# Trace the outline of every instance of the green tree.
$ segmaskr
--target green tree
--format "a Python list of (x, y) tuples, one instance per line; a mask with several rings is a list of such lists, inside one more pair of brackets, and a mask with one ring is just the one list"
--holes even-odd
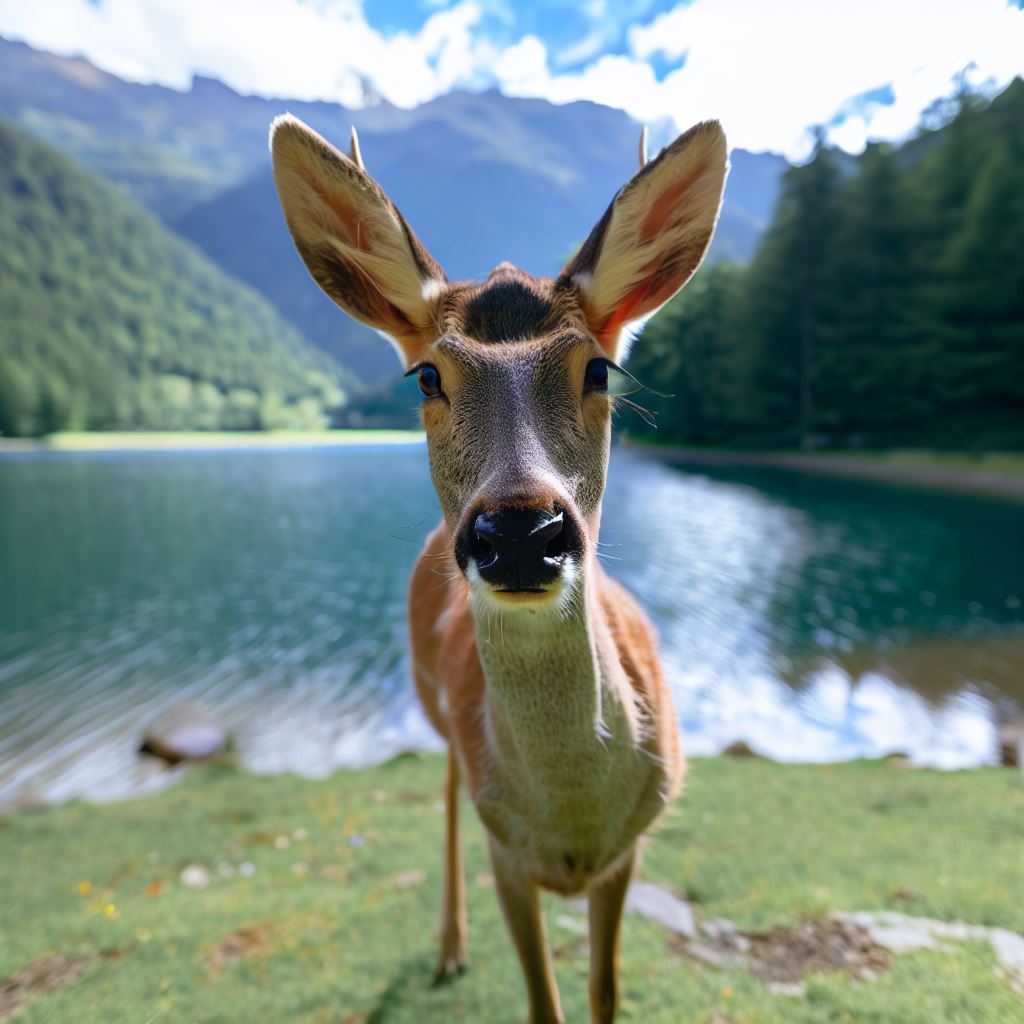
[[(649, 326), (638, 341), (629, 369), (638, 378), (670, 393), (666, 399), (646, 394), (637, 396), (637, 401), (657, 412), (657, 434), (690, 444), (712, 444), (731, 439), (735, 428), (736, 411), (735, 378), (736, 335), (733, 314), (740, 271), (736, 265), (723, 262), (705, 268), (683, 292)], [(631, 419), (630, 431), (650, 434), (653, 428)]]
[(839, 217), (838, 202), (841, 180), (834, 153), (825, 147), (820, 133), (811, 162), (787, 170), (773, 222), (759, 247), (743, 285), (737, 327), (749, 342), (740, 370), (744, 378), (739, 389), (747, 410), (747, 431), (765, 443), (813, 446), (820, 413), (815, 401), (816, 380), (837, 287), (835, 261)]
[(934, 403), (930, 365), (934, 345), (921, 310), (921, 284), (929, 270), (922, 249), (925, 219), (891, 148), (873, 144), (859, 159), (857, 174), (841, 191), (834, 257), (835, 294), (824, 326), (818, 373), (818, 427), (835, 443), (887, 443), (902, 438), (931, 415)]
[(903, 147), (869, 146), (849, 175), (839, 156), (819, 143), (811, 162), (788, 171), (773, 220), (748, 267), (707, 269), (652, 323), (638, 345), (632, 369), (647, 383), (677, 395), (663, 406), (659, 438), (686, 442), (770, 445), (939, 443), (959, 447), (1024, 446), (1024, 180), (1024, 82), (1017, 80), (989, 104), (963, 91), (938, 106), (932, 126)]
[(37, 394), (33, 377), (25, 367), (13, 359), (1, 359), (0, 364), (0, 436), (32, 436), (36, 431), (36, 422)]
[(1017, 443), (1024, 439), (1024, 276), (1024, 173), (1005, 140), (992, 146), (972, 185), (960, 229), (951, 237), (944, 258), (945, 282), (941, 328), (942, 350), (939, 362), (944, 404), (954, 423), (962, 416), (981, 434), (963, 439), (970, 445), (1008, 441), (1004, 436), (986, 437), (984, 431), (991, 428), (1000, 436), (1010, 426), (1016, 425)]

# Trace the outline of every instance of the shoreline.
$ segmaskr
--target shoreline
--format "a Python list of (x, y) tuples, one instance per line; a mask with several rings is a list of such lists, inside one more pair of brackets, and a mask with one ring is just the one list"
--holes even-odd
[(231, 431), (75, 432), (60, 433), (41, 438), (0, 438), (0, 455), (51, 452), (126, 452), (309, 448), (387, 445), (412, 445), (424, 443), (426, 435), (420, 431), (396, 430), (339, 430), (321, 431)]
[(792, 451), (769, 451), (763, 452), (664, 446), (624, 441), (624, 446), (635, 453), (683, 468), (759, 468), (778, 469), (913, 488), (1024, 502), (1024, 455), (997, 453), (976, 456), (965, 453), (941, 454), (924, 450), (904, 449), (882, 450), (870, 453), (807, 453)]

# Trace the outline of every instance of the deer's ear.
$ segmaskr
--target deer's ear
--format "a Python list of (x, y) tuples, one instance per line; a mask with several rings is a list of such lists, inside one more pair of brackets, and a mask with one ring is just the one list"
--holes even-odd
[(574, 284), (580, 291), (590, 331), (613, 359), (623, 359), (631, 337), (629, 329), (654, 313), (682, 287), (701, 263), (711, 240), (719, 212), (728, 166), (726, 138), (718, 121), (697, 124), (662, 151), (658, 157), (644, 166), (619, 192), (580, 250), (561, 272), (560, 284)]
[(356, 149), (351, 160), (300, 121), (286, 114), (273, 122), (270, 137), (275, 182), (291, 236), (310, 273), (325, 292), (349, 314), (392, 338), (408, 366), (424, 346), (436, 339), (436, 304), (446, 282), (444, 273), (427, 252), (380, 187), (363, 169)]

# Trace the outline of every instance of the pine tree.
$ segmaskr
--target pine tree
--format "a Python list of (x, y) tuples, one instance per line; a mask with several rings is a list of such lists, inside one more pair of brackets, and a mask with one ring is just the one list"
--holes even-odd
[(820, 132), (814, 156), (808, 164), (787, 170), (774, 219), (748, 272), (739, 320), (740, 329), (751, 342), (744, 386), (752, 412), (749, 427), (768, 443), (813, 446), (820, 412), (815, 405), (815, 385), (828, 318), (836, 288), (835, 261), (840, 176), (833, 152), (825, 148)]
[(35, 382), (31, 373), (21, 364), (13, 359), (0, 359), (0, 436), (30, 436), (36, 433), (36, 413), (37, 398)]
[[(961, 227), (949, 240), (944, 265), (946, 286), (942, 304), (943, 353), (940, 360), (942, 395), (947, 414), (955, 418), (949, 425), (952, 434), (958, 421), (970, 424), (979, 433), (964, 439), (969, 446), (1012, 441), (1003, 434), (1008, 429), (1016, 435), (1016, 443), (1024, 442), (1024, 248), (1024, 174), (1007, 141), (1002, 140), (991, 146), (970, 190)], [(985, 436), (990, 429), (999, 436)]]
[(933, 343), (920, 314), (920, 284), (925, 271), (927, 245), (920, 208), (892, 151), (887, 146), (870, 145), (858, 161), (858, 172), (842, 191), (835, 245), (835, 296), (824, 327), (819, 364), (819, 425), (835, 444), (884, 444), (903, 438), (932, 413), (930, 365)]

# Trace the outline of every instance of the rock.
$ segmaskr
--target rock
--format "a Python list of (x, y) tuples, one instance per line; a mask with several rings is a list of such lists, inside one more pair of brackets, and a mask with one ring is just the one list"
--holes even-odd
[(151, 754), (173, 765), (186, 761), (207, 759), (224, 751), (228, 742), (228, 734), (212, 717), (193, 701), (188, 700), (175, 705), (156, 719), (145, 732), (140, 752)]
[(743, 758), (759, 758), (763, 756), (758, 753), (744, 740), (737, 740), (726, 746), (721, 752), (719, 756)]
[(567, 914), (560, 914), (555, 919), (555, 924), (564, 930), (580, 936), (586, 936), (588, 932), (587, 924), (578, 917), (574, 917)]
[(989, 939), (997, 958), (1003, 966), (1017, 972), (1024, 980), (1024, 936), (1002, 928), (989, 928)]
[[(695, 916), (692, 906), (663, 886), (647, 881), (636, 879), (630, 884), (625, 903), (625, 911), (643, 916), (682, 937), (692, 939), (697, 935)], [(587, 900), (584, 896), (566, 900), (565, 906), (575, 913), (586, 914), (588, 909)]]
[(721, 917), (715, 917), (704, 922), (702, 929), (707, 936), (713, 939), (717, 940), (734, 937), (738, 934), (738, 929), (734, 922)]
[(975, 925), (959, 921), (949, 922), (888, 912), (833, 913), (833, 919), (853, 922), (867, 929), (873, 941), (894, 953), (903, 953), (920, 949), (933, 949), (948, 951), (952, 948), (950, 944), (968, 941), (988, 941), (1006, 979), (1016, 991), (1024, 993), (1024, 936), (1004, 928)]
[(636, 913), (660, 924), (667, 929), (687, 938), (694, 938), (697, 933), (693, 909), (690, 904), (675, 895), (667, 889), (654, 883), (638, 880), (631, 884), (627, 894), (625, 908), (627, 912)]
[(180, 881), (183, 886), (194, 889), (205, 889), (210, 885), (212, 878), (211, 874), (205, 867), (196, 864), (192, 864), (185, 867), (180, 874)]
[(1024, 771), (1024, 719), (1017, 720), (1005, 723), (1000, 726), (997, 733), (998, 759), (1001, 765), (1007, 767), (1017, 767)]

